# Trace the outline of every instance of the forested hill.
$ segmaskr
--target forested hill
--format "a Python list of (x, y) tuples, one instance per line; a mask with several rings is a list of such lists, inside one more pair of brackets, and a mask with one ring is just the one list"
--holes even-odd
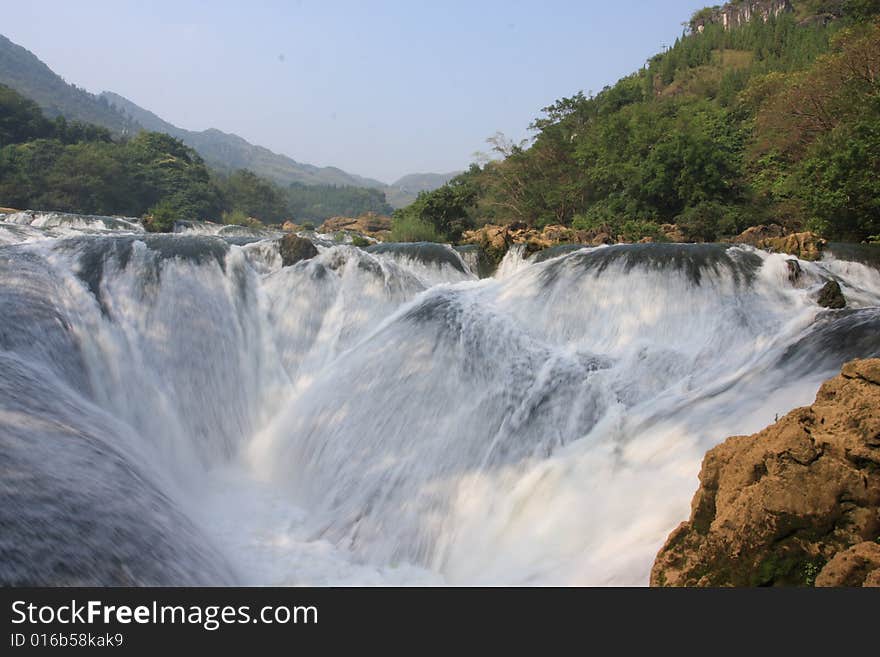
[(517, 145), (498, 135), (490, 141), (498, 159), (472, 169), (395, 215), (395, 225), (407, 225), (409, 233), (449, 240), (480, 224), (521, 222), (533, 226), (559, 224), (616, 235), (664, 239), (659, 226), (674, 223), (687, 240), (714, 240), (762, 223), (777, 222), (791, 229), (810, 228), (835, 239), (880, 239), (880, 84), (880, 0), (741, 0), (724, 6), (698, 11), (674, 46), (650, 59), (643, 68), (593, 96), (578, 93), (550, 104), (533, 123), (534, 139)]
[(206, 219), (240, 224), (277, 223), (292, 219), (319, 222), (336, 215), (356, 216), (368, 212), (386, 214), (391, 211), (381, 190), (292, 183), (285, 189), (244, 169), (221, 175), (209, 169), (197, 152), (169, 134), (141, 130), (133, 136), (120, 136), (94, 124), (67, 121), (62, 115), (49, 120), (36, 103), (0, 83), (0, 207), (44, 209), (90, 214), (144, 216), (150, 230), (168, 230), (177, 219)]
[(99, 125), (117, 134), (134, 134), (142, 129), (138, 123), (129, 119), (98, 97), (65, 81), (29, 51), (0, 34), (0, 84), (4, 84), (37, 103), (49, 118), (63, 116), (70, 121), (77, 121)]
[(240, 169), (248, 169), (280, 185), (286, 186), (291, 183), (311, 185), (351, 186), (373, 188), (385, 188), (383, 182), (348, 173), (336, 167), (319, 167), (298, 162), (286, 156), (275, 153), (266, 148), (252, 144), (239, 136), (214, 129), (191, 131), (179, 128), (121, 96), (111, 92), (104, 92), (98, 97), (123, 114), (147, 129), (172, 135), (196, 150), (205, 160), (208, 165), (220, 171), (228, 172)]
[(116, 135), (132, 135), (143, 129), (170, 134), (196, 150), (209, 166), (225, 173), (244, 168), (283, 186), (294, 182), (312, 185), (347, 186), (384, 188), (384, 183), (345, 172), (335, 167), (321, 167), (300, 163), (288, 157), (250, 143), (238, 136), (213, 129), (197, 132), (181, 129), (118, 95), (110, 92), (95, 95), (66, 82), (31, 52), (0, 35), (0, 82), (35, 101), (49, 118), (63, 116), (68, 120), (94, 124), (106, 128)]

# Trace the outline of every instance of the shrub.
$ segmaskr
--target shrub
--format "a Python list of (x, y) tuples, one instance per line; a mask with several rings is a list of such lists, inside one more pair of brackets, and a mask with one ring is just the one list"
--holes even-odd
[(418, 242), (422, 241), (435, 242), (442, 242), (443, 238), (438, 233), (432, 224), (414, 217), (410, 214), (400, 213), (393, 218), (391, 230), (391, 240), (397, 242)]
[(625, 241), (633, 242), (637, 242), (646, 237), (651, 237), (655, 242), (668, 241), (665, 235), (658, 224), (652, 221), (631, 219), (625, 222), (622, 227), (620, 233)]
[(179, 215), (176, 207), (169, 200), (165, 200), (150, 208), (144, 218), (144, 224), (147, 231), (152, 232), (172, 232), (174, 223), (177, 219)]
[(744, 220), (737, 208), (710, 201), (704, 201), (687, 208), (676, 219), (676, 224), (687, 240), (712, 242), (725, 235), (732, 235), (738, 233)]

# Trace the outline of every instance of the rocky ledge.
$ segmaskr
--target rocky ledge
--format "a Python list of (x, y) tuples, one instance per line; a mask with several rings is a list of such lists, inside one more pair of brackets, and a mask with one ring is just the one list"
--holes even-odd
[(357, 233), (383, 241), (387, 240), (390, 236), (392, 218), (372, 212), (368, 212), (356, 218), (344, 217), (334, 217), (326, 220), (319, 228), (319, 232), (326, 233), (333, 233), (344, 231)]
[(820, 259), (827, 242), (814, 233), (810, 232), (788, 232), (781, 226), (774, 224), (750, 227), (730, 241), (736, 244), (744, 244), (772, 252), (789, 254), (804, 260), (816, 260)]
[(880, 585), (880, 374), (880, 359), (853, 361), (843, 367), (841, 374), (822, 385), (812, 406), (796, 409), (773, 425), (752, 436), (732, 437), (706, 454), (700, 475), (700, 486), (693, 499), (690, 519), (673, 531), (656, 558), (651, 574), (651, 586), (783, 586), (787, 585), (856, 586)]
[[(595, 246), (628, 242), (622, 235), (616, 235), (610, 226), (601, 226), (587, 230), (580, 230), (561, 225), (549, 225), (541, 229), (532, 228), (523, 223), (512, 223), (507, 225), (487, 224), (477, 229), (465, 232), (461, 240), (461, 244), (472, 244), (480, 246), (495, 263), (499, 262), (510, 247), (516, 245), (524, 245), (527, 255), (548, 248), (564, 244), (581, 244), (587, 246)], [(727, 239), (730, 243), (747, 245), (772, 252), (788, 254), (804, 260), (819, 260), (827, 242), (812, 232), (790, 232), (776, 224), (751, 227), (735, 237)], [(689, 242), (676, 224), (663, 224), (658, 226), (661, 240), (669, 242)], [(641, 242), (656, 241), (651, 237), (644, 237)]]

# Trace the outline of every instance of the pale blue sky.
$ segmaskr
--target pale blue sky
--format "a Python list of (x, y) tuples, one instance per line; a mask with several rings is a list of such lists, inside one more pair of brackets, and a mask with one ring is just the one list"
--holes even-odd
[(545, 105), (581, 90), (596, 91), (641, 66), (648, 57), (674, 41), (692, 12), (707, 3), (698, 0), (518, 1), (425, 2), (420, 0), (371, 2), (301, 0), (236, 2), (187, 0), (140, 2), (125, 0), (0, 0), (0, 32), (30, 50), (68, 81), (94, 92), (113, 90), (179, 126), (195, 130), (216, 127), (310, 164), (339, 166), (345, 170), (389, 182), (406, 173), (466, 169), (475, 151), (486, 150), (485, 139), (499, 130), (516, 139), (528, 136), (527, 127)]

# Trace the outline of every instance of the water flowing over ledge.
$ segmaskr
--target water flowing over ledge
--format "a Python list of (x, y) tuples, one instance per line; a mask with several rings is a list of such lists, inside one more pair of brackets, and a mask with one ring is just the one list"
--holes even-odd
[[(688, 508), (703, 454), (729, 435), (753, 432), (813, 397), (820, 384), (850, 358), (880, 355), (880, 272), (869, 259), (849, 257), (843, 248), (819, 262), (799, 262), (800, 276), (793, 282), (787, 256), (722, 245), (637, 245), (561, 250), (528, 259), (511, 250), (493, 279), (478, 279), (474, 254), (438, 245), (383, 245), (361, 249), (314, 236), (319, 255), (283, 269), (274, 236), (188, 225), (174, 235), (146, 235), (137, 223), (71, 216), (44, 222), (0, 221), (0, 522), (0, 581), (7, 584), (646, 584), (655, 553)], [(849, 306), (832, 312), (818, 306), (814, 295), (829, 279), (839, 282)]]

